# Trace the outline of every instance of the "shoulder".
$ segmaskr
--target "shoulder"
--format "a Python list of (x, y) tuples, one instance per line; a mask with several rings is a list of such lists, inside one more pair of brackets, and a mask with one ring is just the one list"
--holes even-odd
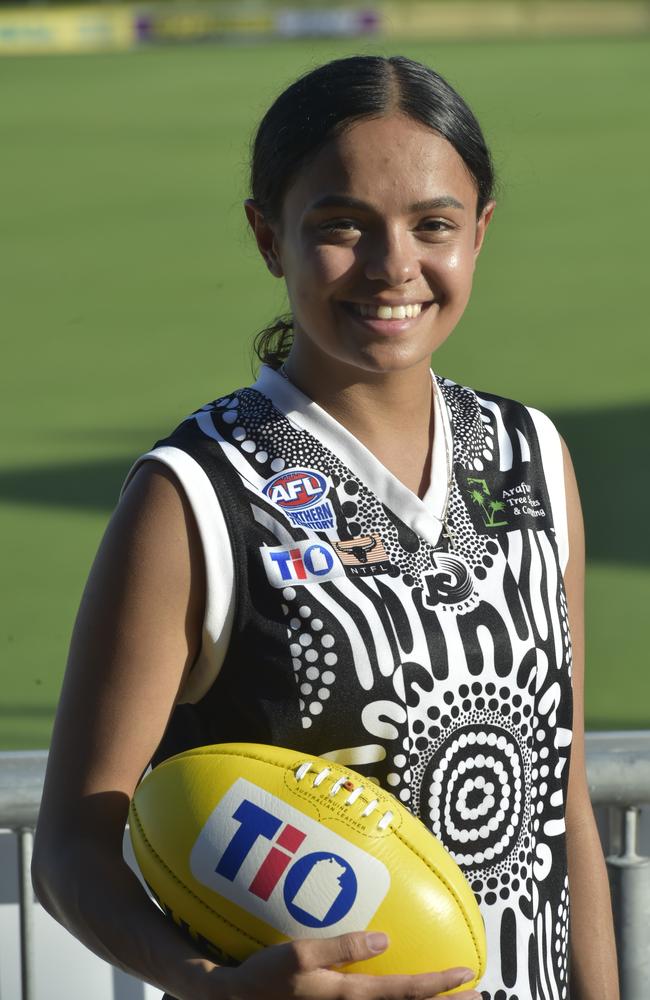
[(461, 426), (471, 420), (476, 424), (481, 423), (488, 433), (495, 433), (500, 445), (509, 455), (508, 437), (516, 444), (522, 437), (526, 439), (535, 438), (545, 466), (564, 463), (563, 453), (567, 449), (552, 418), (545, 412), (522, 401), (482, 389), (476, 389), (456, 382), (450, 379), (436, 376), (437, 383), (453, 419)]
[(548, 496), (557, 540), (560, 566), (565, 571), (570, 551), (576, 547), (577, 539), (573, 528), (578, 501), (573, 468), (567, 447), (551, 417), (539, 408), (496, 393), (463, 385), (447, 378), (435, 377), (448, 407), (456, 435), (455, 444), (461, 463), (470, 469), (491, 470), (493, 474), (512, 477), (511, 486), (520, 480), (529, 483), (537, 480), (537, 487)]
[(256, 386), (249, 386), (235, 389), (203, 404), (181, 419), (174, 429), (165, 437), (156, 442), (155, 448), (172, 443), (182, 442), (186, 440), (200, 439), (211, 434), (214, 421), (217, 416), (225, 417), (226, 423), (235, 421), (238, 412), (243, 402), (251, 391), (255, 390)]
[(155, 460), (153, 456), (145, 456), (137, 463), (122, 490), (119, 502), (109, 526), (114, 542), (118, 537), (124, 546), (146, 552), (149, 564), (167, 561), (174, 553), (184, 559), (188, 553), (195, 554), (198, 550), (198, 538), (195, 518), (186, 492), (175, 470), (166, 464)]
[(187, 480), (195, 479), (213, 449), (213, 444), (221, 438), (220, 427), (234, 425), (237, 421), (241, 400), (252, 387), (236, 389), (203, 404), (181, 419), (171, 431), (154, 442), (150, 449), (137, 457), (128, 471), (121, 492), (121, 496), (136, 476), (148, 479), (157, 475), (165, 478), (171, 483), (186, 485)]
[(451, 406), (467, 405), (473, 400), (478, 408), (494, 412), (498, 410), (504, 418), (508, 415), (515, 416), (521, 414), (529, 414), (536, 424), (557, 431), (551, 418), (543, 411), (521, 400), (505, 396), (488, 390), (475, 388), (436, 374), (435, 378), (445, 400)]

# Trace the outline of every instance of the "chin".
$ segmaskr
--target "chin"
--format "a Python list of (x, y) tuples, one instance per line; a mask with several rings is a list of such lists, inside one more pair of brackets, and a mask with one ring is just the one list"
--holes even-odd
[(414, 354), (408, 351), (401, 351), (393, 349), (389, 351), (375, 352), (344, 361), (349, 365), (363, 370), (370, 374), (383, 375), (407, 371), (413, 369), (430, 366), (431, 352)]

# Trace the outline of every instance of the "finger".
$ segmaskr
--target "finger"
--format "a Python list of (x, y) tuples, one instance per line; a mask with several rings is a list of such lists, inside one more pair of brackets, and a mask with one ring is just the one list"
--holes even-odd
[[(462, 967), (437, 972), (413, 975), (368, 975), (344, 974), (347, 985), (351, 987), (351, 995), (361, 995), (366, 1000), (405, 1000), (430, 1000), (449, 990), (456, 988), (474, 979), (475, 975), (470, 969)], [(454, 994), (454, 1000), (460, 1000), (467, 996), (467, 1000), (480, 1000), (480, 995), (472, 991), (466, 991), (462, 994)]]
[(427, 998), (427, 1000), (482, 1000), (482, 994), (477, 992), (474, 989), (469, 991), (464, 991), (460, 993), (455, 993), (450, 997), (449, 993), (439, 994), (431, 998)]
[(387, 936), (380, 932), (352, 932), (335, 937), (318, 939), (301, 939), (293, 942), (292, 947), (295, 953), (298, 965), (302, 971), (310, 971), (320, 968), (328, 968), (339, 965), (345, 965), (373, 958), (385, 951), (389, 943)]

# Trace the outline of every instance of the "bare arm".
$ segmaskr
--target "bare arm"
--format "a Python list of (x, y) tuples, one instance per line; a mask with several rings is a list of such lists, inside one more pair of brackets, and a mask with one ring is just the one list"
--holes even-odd
[(122, 858), (122, 838), (130, 798), (159, 741), (184, 678), (197, 653), (203, 613), (204, 589), (202, 555), (191, 510), (171, 475), (160, 465), (147, 462), (136, 474), (110, 522), (89, 577), (74, 630), (65, 680), (54, 730), (35, 847), (33, 871), (36, 890), (45, 907), (89, 947), (110, 962), (140, 976), (160, 987), (179, 991), (208, 965), (154, 906)]
[(570, 558), (565, 574), (565, 581), (573, 648), (573, 692), (574, 706), (573, 737), (566, 817), (571, 920), (571, 995), (574, 1000), (619, 1000), (618, 978), (609, 887), (602, 850), (589, 797), (585, 765), (584, 732), (584, 533), (580, 501), (571, 458), (563, 441), (566, 496), (568, 517)]
[[(34, 852), (33, 874), (36, 891), (44, 906), (79, 939), (106, 960), (183, 1000), (400, 1000), (425, 1000), (474, 977), (468, 970), (450, 970), (415, 976), (363, 976), (340, 973), (328, 966), (369, 958), (386, 947), (372, 948), (363, 931), (316, 941), (306, 940), (265, 949), (234, 970), (218, 967), (200, 955), (152, 903), (122, 858), (122, 840), (129, 800), (161, 737), (185, 677), (199, 650), (205, 595), (204, 569), (197, 529), (189, 506), (173, 476), (156, 463), (146, 463), (133, 479), (110, 524), (90, 574), (75, 627), (61, 700), (55, 725)], [(472, 990), (458, 995), (459, 1000), (481, 1000)]]

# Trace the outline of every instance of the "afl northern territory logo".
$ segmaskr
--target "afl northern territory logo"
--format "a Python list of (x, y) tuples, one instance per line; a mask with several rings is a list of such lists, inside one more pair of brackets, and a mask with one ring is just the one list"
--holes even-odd
[(262, 489), (263, 493), (286, 514), (293, 525), (314, 530), (325, 530), (334, 527), (334, 514), (331, 504), (326, 498), (329, 487), (327, 480), (321, 473), (311, 469), (293, 468), (280, 473), (265, 483)]

